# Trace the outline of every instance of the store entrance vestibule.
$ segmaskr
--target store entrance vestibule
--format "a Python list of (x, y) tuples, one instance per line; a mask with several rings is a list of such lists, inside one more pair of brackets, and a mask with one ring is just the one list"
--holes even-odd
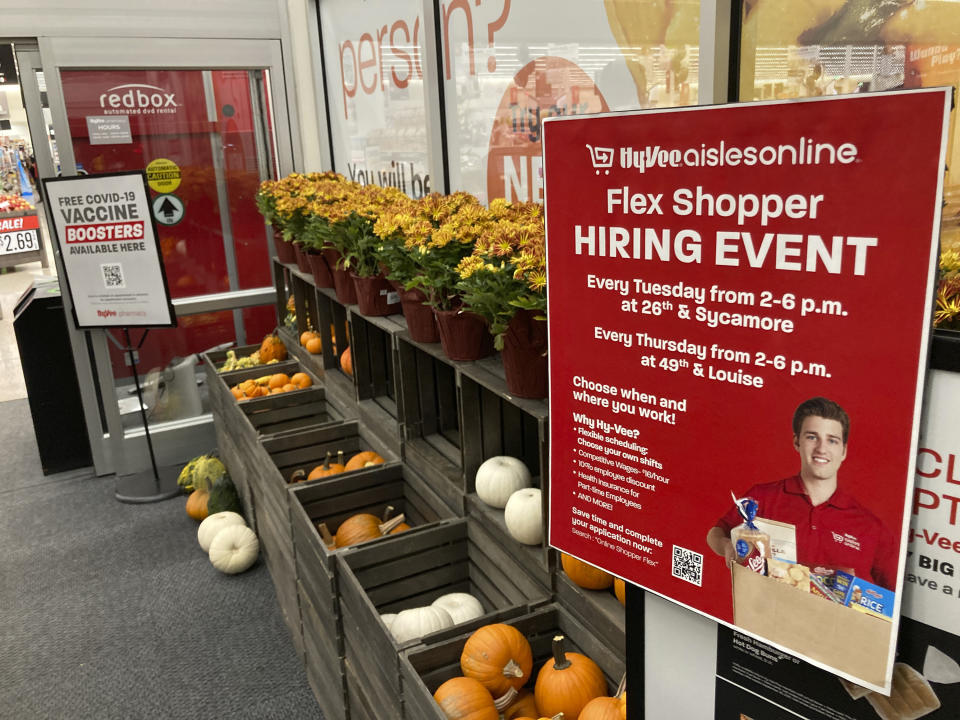
[[(217, 346), (257, 341), (274, 327), (273, 284), (269, 268), (269, 237), (253, 203), (260, 181), (292, 171), (293, 162), (279, 42), (267, 40), (166, 40), (160, 39), (42, 38), (38, 43), (17, 42), (15, 46), (39, 177), (131, 171), (146, 171), (152, 209), (177, 319), (177, 328), (151, 330), (137, 354), (137, 370), (142, 378), (150, 433), (158, 465), (170, 467), (211, 449), (215, 441), (203, 378), (196, 361), (200, 353)], [(121, 351), (104, 330), (75, 330), (68, 298), (64, 295), (73, 352), (96, 473), (130, 475), (150, 468), (150, 457), (128, 355)]]

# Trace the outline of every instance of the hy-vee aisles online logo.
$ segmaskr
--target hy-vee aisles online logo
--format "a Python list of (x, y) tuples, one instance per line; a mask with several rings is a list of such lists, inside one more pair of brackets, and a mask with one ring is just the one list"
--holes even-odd
[(105, 115), (167, 114), (176, 113), (180, 106), (176, 99), (176, 93), (157, 86), (135, 83), (120, 85), (111, 88), (99, 96), (99, 103)]
[(622, 170), (635, 170), (640, 173), (656, 168), (705, 168), (747, 166), (848, 165), (857, 161), (859, 154), (857, 146), (851, 142), (836, 143), (818, 141), (814, 138), (801, 136), (778, 144), (737, 146), (724, 140), (714, 144), (702, 143), (698, 146), (689, 146), (685, 148), (666, 148), (659, 145), (648, 145), (639, 149), (630, 146), (608, 147), (585, 144), (592, 165), (596, 175), (609, 175), (615, 163)]

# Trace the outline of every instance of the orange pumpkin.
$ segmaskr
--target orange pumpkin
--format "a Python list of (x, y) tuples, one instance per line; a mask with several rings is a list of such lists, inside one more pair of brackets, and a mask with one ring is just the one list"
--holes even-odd
[(281, 361), (287, 359), (287, 349), (277, 334), (270, 334), (265, 336), (260, 346), (259, 355), (261, 364), (265, 364), (274, 360)]
[(614, 578), (614, 592), (616, 597), (621, 604), (621, 605), (625, 605), (625, 599), (626, 595), (625, 582), (619, 578)]
[(612, 575), (604, 571), (567, 554), (561, 553), (561, 561), (564, 572), (575, 584), (585, 589), (600, 590), (606, 589), (612, 586), (614, 579)]
[(197, 488), (188, 497), (186, 505), (186, 511), (189, 516), (195, 520), (200, 521), (204, 520), (208, 515), (208, 510), (207, 505), (209, 498), (209, 490), (201, 489)]
[(298, 385), (291, 383), (287, 383), (289, 384), (284, 385), (282, 389), (285, 392), (295, 391), (301, 389)]
[(404, 522), (403, 522), (398, 525), (392, 530), (391, 530), (389, 534), (397, 534), (405, 531), (411, 529), (410, 525)]
[(553, 638), (553, 659), (546, 662), (540, 670), (534, 688), (536, 704), (542, 714), (550, 716), (563, 713), (565, 718), (577, 718), (584, 707), (593, 699), (607, 694), (607, 685), (603, 673), (593, 660), (579, 653), (564, 651), (564, 637), (560, 635)]
[(499, 720), (499, 715), (491, 695), (478, 681), (465, 677), (455, 677), (443, 683), (434, 694), (434, 698), (448, 720)]
[(331, 476), (344, 472), (345, 468), (342, 462), (343, 458), (343, 451), (338, 451), (338, 461), (335, 463), (331, 463), (332, 453), (328, 451), (323, 465), (315, 466), (306, 479), (309, 481)]
[(346, 547), (380, 537), (381, 533), (379, 528), (381, 521), (377, 516), (367, 513), (361, 513), (352, 516), (341, 523), (334, 537), (335, 542), (337, 547)]
[(585, 705), (577, 720), (622, 720), (624, 716), (621, 716), (619, 700), (613, 697), (596, 697)]
[(318, 336), (313, 338), (309, 339), (305, 346), (306, 350), (310, 353), (315, 355), (322, 353), (322, 341)]
[(233, 386), (230, 390), (233, 396), (238, 400), (244, 398), (244, 394), (239, 388), (238, 386)]
[(340, 366), (342, 371), (349, 376), (353, 377), (353, 372), (351, 348), (348, 346), (341, 356), (340, 361)]
[(301, 346), (305, 346), (310, 339), (318, 337), (314, 331), (308, 330), (303, 332), (300, 336), (300, 342)]
[(271, 390), (281, 388), (290, 382), (290, 377), (283, 373), (277, 373), (269, 377), (268, 386)]
[(388, 506), (382, 519), (368, 513), (359, 513), (342, 522), (334, 538), (336, 547), (345, 547), (381, 537), (388, 534), (392, 534), (395, 528), (403, 524), (405, 518), (403, 513), (388, 520), (388, 516), (393, 510), (393, 506)]
[(309, 375), (303, 372), (298, 372), (290, 377), (290, 382), (293, 384), (298, 386), (298, 388), (303, 389), (310, 387), (312, 384), (312, 380)]
[(525, 689), (520, 691), (517, 697), (503, 712), (503, 720), (522, 720), (523, 717), (535, 718), (539, 717), (539, 711), (536, 705), (534, 695), (530, 690)]
[(518, 690), (525, 685), (531, 674), (533, 662), (530, 644), (520, 631), (512, 626), (501, 623), (495, 623), (481, 627), (475, 631), (465, 643), (460, 660), (460, 665), (464, 676), (476, 679), (496, 698), (500, 698), (512, 688)]
[(385, 462), (384, 458), (374, 451), (363, 451), (352, 456), (346, 464), (345, 469), (348, 471), (356, 470), (381, 464)]

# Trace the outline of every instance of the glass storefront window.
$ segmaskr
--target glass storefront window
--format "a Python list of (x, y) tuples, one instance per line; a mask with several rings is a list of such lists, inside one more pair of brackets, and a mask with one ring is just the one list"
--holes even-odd
[[(960, 0), (879, 3), (867, 0), (758, 0), (743, 3), (739, 86), (741, 101), (777, 99), (940, 86), (960, 87)], [(960, 171), (960, 145), (955, 110), (949, 134), (941, 232), (941, 275), (935, 318), (937, 327), (960, 330)]]
[(696, 0), (613, 0), (566, 3), (560, 12), (556, 3), (548, 1), (477, 3), (455, 0), (442, 3), (439, 20), (442, 48), (440, 74), (444, 84), (447, 139), (451, 190), (467, 190), (486, 202), (499, 196), (514, 200), (542, 201), (540, 122), (550, 116), (697, 104), (698, 92), (700, 1)]
[(435, 189), (429, 174), (426, 111), (422, 61), (425, 44), (418, 3), (413, 0), (371, 0), (361, 3), (350, 0), (325, 0), (319, 4), (328, 93), (329, 121), (332, 135), (334, 170), (359, 183), (397, 187), (413, 197), (421, 197)]

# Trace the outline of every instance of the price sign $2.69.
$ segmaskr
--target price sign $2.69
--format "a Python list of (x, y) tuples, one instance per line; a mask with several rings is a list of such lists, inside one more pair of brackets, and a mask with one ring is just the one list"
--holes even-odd
[(39, 249), (39, 245), (38, 234), (36, 230), (23, 230), (14, 232), (0, 233), (0, 255), (24, 252), (34, 251)]

